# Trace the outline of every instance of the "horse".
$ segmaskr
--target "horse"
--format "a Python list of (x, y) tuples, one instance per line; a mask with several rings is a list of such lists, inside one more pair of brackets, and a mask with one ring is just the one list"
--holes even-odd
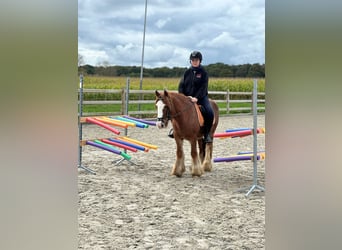
[[(159, 129), (167, 128), (170, 119), (172, 124), (174, 137), (176, 144), (176, 161), (171, 171), (171, 175), (175, 175), (180, 178), (185, 171), (183, 144), (184, 140), (190, 141), (191, 151), (192, 162), (190, 170), (193, 177), (196, 176), (200, 177), (206, 171), (212, 171), (212, 161), (213, 143), (205, 143), (203, 136), (204, 136), (204, 128), (200, 125), (198, 116), (195, 105), (197, 105), (190, 100), (190, 98), (180, 93), (164, 91), (162, 94), (156, 90), (155, 93), (156, 97), (157, 117), (157, 122), (156, 124)], [(211, 137), (214, 138), (213, 136), (217, 127), (219, 119), (219, 110), (217, 105), (214, 101), (210, 99), (211, 106), (214, 112), (214, 120), (210, 132)], [(199, 155), (197, 149), (197, 143), (199, 148)]]

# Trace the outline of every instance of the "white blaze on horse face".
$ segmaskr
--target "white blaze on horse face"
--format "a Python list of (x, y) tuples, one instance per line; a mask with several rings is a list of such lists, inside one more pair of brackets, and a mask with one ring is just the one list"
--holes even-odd
[(157, 117), (159, 118), (163, 118), (163, 110), (165, 106), (165, 104), (160, 100), (158, 100), (157, 104), (156, 102), (157, 110)]
[[(163, 110), (165, 106), (165, 104), (160, 100), (158, 100), (156, 104), (157, 108), (157, 118), (160, 119), (164, 118), (163, 117)], [(162, 121), (160, 120), (156, 122), (156, 124), (159, 129), (164, 127), (164, 125)]]

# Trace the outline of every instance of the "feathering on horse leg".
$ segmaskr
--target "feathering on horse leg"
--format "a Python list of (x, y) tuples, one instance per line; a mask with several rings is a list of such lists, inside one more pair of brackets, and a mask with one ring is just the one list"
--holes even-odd
[(182, 156), (184, 157), (179, 158), (177, 157), (176, 161), (172, 169), (171, 174), (172, 175), (176, 175), (177, 177), (181, 177), (184, 172), (185, 172), (184, 155)]
[(183, 147), (183, 140), (176, 138), (176, 147), (177, 145), (176, 154), (176, 161), (172, 169), (171, 174), (171, 175), (175, 175), (180, 178), (185, 171), (185, 161)]
[(206, 144), (205, 149), (205, 158), (203, 162), (202, 166), (204, 170), (205, 171), (206, 171), (210, 172), (212, 169), (212, 155), (213, 145), (211, 142), (210, 144)]
[(192, 162), (192, 166), (191, 173), (192, 171), (192, 176), (201, 176), (204, 172), (201, 166), (201, 165), (197, 150), (197, 140), (194, 140), (190, 142), (191, 144), (191, 152)]
[(191, 173), (192, 171), (192, 176), (196, 176), (200, 177), (204, 172), (204, 171), (201, 166), (201, 164), (198, 157), (197, 158), (193, 158), (192, 161), (192, 168)]

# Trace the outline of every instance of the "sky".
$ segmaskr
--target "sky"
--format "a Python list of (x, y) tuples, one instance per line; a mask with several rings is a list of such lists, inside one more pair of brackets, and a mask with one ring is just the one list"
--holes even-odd
[[(148, 68), (163, 67), (189, 67), (189, 56), (192, 51), (197, 50), (201, 52), (203, 56), (202, 64), (206, 65), (220, 62), (231, 65), (265, 63), (265, 0), (259, 0), (171, 0), (147, 0), (147, 10), (144, 55), (143, 66)], [(82, 56), (84, 64), (89, 64), (95, 66), (101, 65), (142, 66), (142, 56), (145, 10), (145, 0), (78, 0), (78, 54)]]

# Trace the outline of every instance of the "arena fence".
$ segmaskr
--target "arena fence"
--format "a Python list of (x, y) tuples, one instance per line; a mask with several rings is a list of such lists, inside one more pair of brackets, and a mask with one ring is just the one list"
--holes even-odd
[[(129, 78), (128, 80), (126, 88), (120, 89), (83, 89), (83, 115), (87, 116), (118, 115), (125, 114), (128, 110), (128, 115), (145, 117), (149, 117), (153, 118), (156, 114), (156, 110), (154, 105), (155, 101), (155, 90), (135, 90), (129, 89)], [(209, 97), (215, 101), (219, 105), (220, 115), (252, 114), (253, 110), (253, 92), (233, 92), (228, 90), (226, 91), (209, 91)], [(265, 113), (265, 92), (257, 92), (257, 113)]]

